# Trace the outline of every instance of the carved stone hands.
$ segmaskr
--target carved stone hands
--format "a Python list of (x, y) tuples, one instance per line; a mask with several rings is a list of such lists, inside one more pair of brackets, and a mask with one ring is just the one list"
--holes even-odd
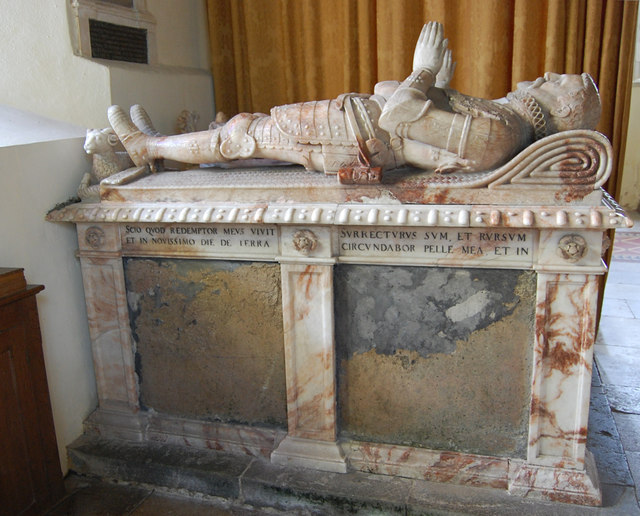
[(435, 75), (442, 69), (443, 63), (448, 42), (443, 36), (443, 25), (437, 22), (429, 22), (423, 26), (422, 30), (415, 48), (413, 62), (413, 71), (421, 70), (425, 69)]
[(435, 86), (439, 88), (448, 88), (453, 76), (455, 70), (456, 64), (452, 59), (452, 53), (450, 49), (446, 49), (445, 52), (441, 68), (440, 69), (436, 76), (436, 81)]

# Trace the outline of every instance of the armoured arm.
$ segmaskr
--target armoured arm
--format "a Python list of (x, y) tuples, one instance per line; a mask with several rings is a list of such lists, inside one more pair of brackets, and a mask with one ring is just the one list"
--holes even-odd
[(437, 74), (441, 69), (447, 45), (447, 40), (443, 38), (443, 29), (440, 23), (430, 22), (423, 27), (414, 52), (413, 65), (413, 71), (397, 89), (387, 102), (384, 108), (379, 121), (380, 127), (387, 131), (393, 136), (404, 136), (398, 132), (404, 123), (415, 121), (423, 115), (429, 107), (430, 102), (427, 98), (427, 92), (435, 83)]
[(456, 145), (450, 148), (449, 141), (450, 128), (457, 123), (457, 117), (463, 123), (464, 117), (458, 117), (453, 114), (436, 108), (431, 100), (427, 98), (427, 93), (435, 81), (435, 74), (425, 69), (420, 69), (413, 72), (398, 88), (385, 105), (379, 120), (379, 127), (389, 132), (396, 155), (403, 162), (425, 169), (432, 169), (438, 172), (446, 172), (454, 170), (464, 170), (469, 168), (470, 162), (462, 157), (463, 146)]
[(398, 88), (385, 104), (379, 120), (380, 127), (389, 133), (392, 137), (397, 136), (405, 137), (401, 128), (409, 123), (417, 120), (421, 118), (431, 105), (431, 101), (427, 97), (426, 92), (435, 84), (435, 74), (429, 70), (423, 69), (419, 69), (414, 71)]
[(396, 154), (405, 162), (423, 168), (434, 169), (441, 172), (457, 169), (465, 169), (470, 164), (454, 150), (448, 148), (447, 139), (454, 115), (436, 108), (428, 97), (429, 90), (435, 85), (437, 74), (442, 71), (440, 79), (450, 78), (453, 72), (450, 53), (448, 55), (448, 63), (445, 63), (447, 40), (443, 38), (442, 25), (431, 22), (424, 26), (414, 52), (413, 72), (396, 90), (386, 103), (379, 120), (379, 126), (390, 134)]

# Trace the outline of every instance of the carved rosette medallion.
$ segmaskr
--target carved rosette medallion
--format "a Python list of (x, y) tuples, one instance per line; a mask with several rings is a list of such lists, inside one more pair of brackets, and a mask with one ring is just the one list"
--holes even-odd
[(293, 236), (293, 245), (296, 250), (302, 254), (307, 255), (316, 249), (318, 244), (318, 237), (313, 231), (309, 230), (298, 230)]
[(104, 244), (105, 240), (105, 234), (103, 230), (99, 227), (95, 226), (91, 226), (86, 230), (85, 235), (85, 240), (88, 245), (93, 249), (97, 249), (101, 248)]
[(586, 241), (582, 236), (575, 234), (570, 234), (562, 237), (558, 243), (558, 254), (564, 259), (572, 263), (575, 263), (585, 256), (587, 249), (587, 245)]

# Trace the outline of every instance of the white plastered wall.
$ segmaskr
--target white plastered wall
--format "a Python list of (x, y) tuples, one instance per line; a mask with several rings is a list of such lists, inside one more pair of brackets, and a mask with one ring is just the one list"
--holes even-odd
[[(77, 186), (77, 176), (87, 169), (88, 162), (83, 152), (84, 128), (67, 126), (50, 121), (44, 123), (47, 128), (47, 141), (27, 141), (37, 139), (30, 136), (38, 133), (42, 120), (27, 115), (22, 117), (21, 127), (26, 143), (0, 146), (0, 204), (3, 215), (0, 219), (0, 267), (23, 267), (28, 284), (43, 284), (46, 288), (37, 297), (44, 354), (59, 451), (63, 472), (67, 470), (66, 446), (81, 434), (83, 420), (96, 406), (96, 393), (80, 266), (75, 254), (77, 243), (74, 226), (67, 224), (52, 224), (44, 220), (45, 214), (58, 203), (68, 198)], [(6, 127), (7, 109), (0, 107), (0, 138)]]
[(184, 109), (197, 111), (204, 129), (213, 118), (214, 111), (213, 88), (209, 66), (206, 6), (204, 0), (146, 0), (146, 8), (156, 20), (157, 63), (152, 65), (140, 65), (89, 59), (73, 54), (73, 35), (75, 21), (70, 6), (71, 0), (42, 1), (38, 0), (23, 0), (16, 2), (0, 0), (0, 27), (3, 33), (3, 48), (0, 56), (0, 103), (51, 118), (87, 127), (107, 127), (106, 109), (112, 104), (126, 105), (133, 96), (141, 103), (153, 105), (155, 109), (149, 109), (151, 116), (164, 121), (156, 124), (161, 132), (173, 132), (177, 115)]
[(200, 126), (204, 129), (213, 117), (213, 87), (209, 67), (206, 9), (205, 0), (146, 0), (146, 8), (156, 20), (157, 61), (153, 66), (92, 60), (73, 54), (71, 0), (24, 0), (18, 1), (0, 0), (0, 26), (3, 36), (0, 67), (0, 267), (23, 267), (28, 283), (45, 284), (45, 290), (37, 296), (47, 372), (58, 445), (63, 471), (67, 471), (66, 446), (82, 434), (82, 422), (96, 406), (97, 400), (80, 267), (75, 255), (77, 241), (73, 225), (44, 222), (45, 213), (56, 204), (73, 196), (83, 174), (90, 170), (90, 161), (82, 149), (86, 127), (107, 127), (106, 109), (115, 103), (125, 106), (135, 102), (146, 106), (160, 132), (173, 132), (177, 115), (185, 108), (200, 114)]

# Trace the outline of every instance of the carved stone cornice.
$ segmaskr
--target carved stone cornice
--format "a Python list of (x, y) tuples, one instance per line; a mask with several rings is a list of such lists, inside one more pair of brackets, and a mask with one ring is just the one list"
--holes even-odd
[(217, 203), (213, 204), (191, 203), (78, 203), (50, 212), (46, 220), (53, 222), (134, 223), (257, 224), (312, 225), (397, 226), (424, 227), (499, 227), (552, 229), (556, 228), (605, 229), (631, 226), (632, 222), (617, 205), (613, 205), (607, 195), (600, 206), (559, 207), (555, 206), (431, 205), (364, 204), (264, 203), (243, 204), (235, 203)]

